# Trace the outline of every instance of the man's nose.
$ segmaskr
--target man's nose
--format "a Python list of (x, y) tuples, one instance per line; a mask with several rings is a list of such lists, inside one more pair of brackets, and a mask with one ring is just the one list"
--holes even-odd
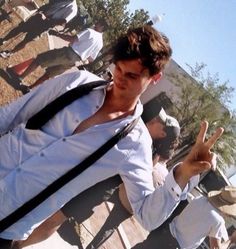
[(118, 74), (118, 79), (121, 84), (125, 83), (125, 78), (124, 73), (123, 75), (120, 71)]

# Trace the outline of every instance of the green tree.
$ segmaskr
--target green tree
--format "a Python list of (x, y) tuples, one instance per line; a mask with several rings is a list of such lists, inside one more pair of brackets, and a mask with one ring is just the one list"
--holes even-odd
[(219, 157), (219, 165), (223, 170), (228, 166), (235, 165), (236, 161), (236, 116), (234, 110), (229, 110), (230, 100), (234, 90), (233, 88), (228, 86), (228, 82), (221, 83), (218, 74), (212, 75), (209, 73), (203, 73), (206, 69), (206, 65), (202, 63), (201, 64), (197, 64), (193, 67), (189, 66), (191, 77), (184, 73), (170, 74), (168, 76), (175, 85), (178, 86), (177, 99), (173, 107), (173, 113), (180, 122), (181, 130), (181, 146), (190, 144), (194, 141), (199, 129), (200, 120), (207, 120), (209, 123), (209, 133), (213, 132), (216, 128), (220, 126), (224, 127), (225, 131), (222, 137), (215, 147)]
[(137, 10), (136, 9), (134, 13), (130, 13), (127, 8), (128, 4), (129, 4), (129, 0), (77, 0), (78, 4), (83, 5), (89, 14), (94, 23), (101, 18), (105, 18), (107, 21), (109, 26), (108, 30), (104, 34), (104, 46), (101, 52), (102, 52), (100, 56), (98, 56), (94, 62), (87, 66), (87, 69), (97, 73), (101, 71), (108, 66), (112, 58), (109, 54), (112, 46), (118, 37), (125, 33), (129, 27), (136, 27), (144, 24), (149, 20), (149, 16), (148, 12), (141, 9)]
[(87, 10), (91, 17), (94, 22), (100, 18), (104, 18), (108, 21), (109, 27), (105, 34), (105, 45), (109, 44), (113, 42), (130, 27), (135, 27), (143, 24), (147, 22), (149, 18), (148, 12), (143, 10), (144, 9), (137, 10), (133, 13), (130, 13), (127, 8), (130, 0), (79, 0), (78, 2), (82, 3)]

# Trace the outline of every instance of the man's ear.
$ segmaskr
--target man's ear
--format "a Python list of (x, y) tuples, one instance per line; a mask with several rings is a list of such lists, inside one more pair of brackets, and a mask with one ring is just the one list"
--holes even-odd
[(153, 76), (152, 77), (152, 84), (155, 85), (159, 82), (163, 74), (161, 73), (163, 72), (160, 72), (158, 73)]

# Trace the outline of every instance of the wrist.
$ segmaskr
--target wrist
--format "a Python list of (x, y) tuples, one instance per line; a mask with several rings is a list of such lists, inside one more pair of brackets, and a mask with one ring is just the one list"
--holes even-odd
[(175, 180), (182, 190), (183, 190), (188, 183), (191, 177), (188, 173), (188, 170), (185, 163), (184, 162), (182, 163), (175, 168), (173, 172)]

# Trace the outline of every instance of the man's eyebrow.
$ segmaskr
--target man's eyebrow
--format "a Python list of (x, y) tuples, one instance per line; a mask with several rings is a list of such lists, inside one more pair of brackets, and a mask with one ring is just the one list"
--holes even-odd
[(140, 73), (128, 72), (125, 74), (134, 76), (139, 77), (141, 74)]

